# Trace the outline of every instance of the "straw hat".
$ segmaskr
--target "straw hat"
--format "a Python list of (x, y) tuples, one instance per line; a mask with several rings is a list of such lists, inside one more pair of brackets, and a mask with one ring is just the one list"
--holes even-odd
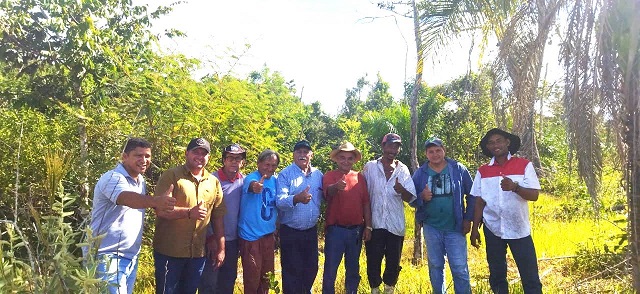
[(351, 143), (349, 142), (343, 142), (340, 146), (333, 150), (330, 154), (330, 158), (334, 161), (336, 161), (336, 157), (338, 153), (342, 151), (347, 152), (353, 152), (355, 155), (356, 162), (360, 160), (361, 160), (362, 156), (361, 152)]

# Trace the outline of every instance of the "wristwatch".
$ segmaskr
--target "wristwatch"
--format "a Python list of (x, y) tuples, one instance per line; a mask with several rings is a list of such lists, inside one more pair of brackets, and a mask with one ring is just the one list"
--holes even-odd
[(517, 181), (513, 182), (517, 185), (516, 186), (512, 191), (516, 193), (519, 191), (520, 187), (519, 183)]
[(369, 230), (370, 231), (371, 231), (374, 229), (370, 226), (366, 226), (365, 228)]

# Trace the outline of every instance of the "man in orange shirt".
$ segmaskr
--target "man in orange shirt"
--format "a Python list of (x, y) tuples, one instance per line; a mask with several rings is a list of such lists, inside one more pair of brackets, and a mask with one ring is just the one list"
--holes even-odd
[(359, 267), (359, 258), (362, 246), (362, 240), (369, 241), (371, 234), (371, 210), (367, 188), (364, 176), (353, 170), (352, 166), (362, 158), (361, 153), (349, 142), (345, 142), (331, 152), (330, 157), (337, 165), (337, 169), (327, 172), (323, 178), (323, 188), (327, 202), (326, 219), (325, 250), (325, 259), (323, 281), (323, 293), (335, 293), (335, 281), (338, 267), (344, 254), (345, 258), (345, 286), (347, 294), (356, 293), (360, 282)]

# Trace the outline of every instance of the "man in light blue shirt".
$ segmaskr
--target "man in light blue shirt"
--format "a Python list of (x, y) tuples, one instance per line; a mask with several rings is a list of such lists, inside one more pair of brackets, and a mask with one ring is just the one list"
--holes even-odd
[[(150, 208), (166, 211), (173, 211), (176, 200), (171, 196), (172, 186), (164, 194), (153, 197), (147, 195), (146, 183), (142, 175), (151, 164), (151, 144), (146, 140), (139, 138), (131, 138), (126, 143), (120, 162), (114, 169), (103, 174), (95, 186), (91, 219), (92, 239), (89, 247), (83, 247), (84, 258), (91, 261), (94, 256), (98, 263), (97, 269), (99, 278), (109, 282), (108, 293), (132, 293), (136, 277), (138, 264), (137, 259), (140, 250), (143, 230), (145, 209)], [(102, 240), (96, 237), (104, 234)]]
[(293, 163), (282, 170), (278, 176), (278, 190), (276, 203), (280, 217), (280, 227), (279, 231), (281, 252), (281, 262), (284, 294), (293, 293), (310, 293), (318, 270), (318, 241), (316, 225), (320, 214), (320, 205), (322, 201), (322, 181), (323, 173), (310, 165), (313, 153), (310, 143), (304, 139), (295, 144), (293, 154)]

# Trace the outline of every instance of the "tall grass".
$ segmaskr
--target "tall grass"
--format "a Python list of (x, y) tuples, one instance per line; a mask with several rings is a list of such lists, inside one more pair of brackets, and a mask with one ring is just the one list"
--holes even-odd
[[(599, 221), (586, 218), (557, 217), (557, 210), (562, 208), (564, 200), (543, 193), (538, 201), (530, 204), (530, 208), (533, 236), (539, 261), (539, 269), (545, 293), (598, 293), (602, 292), (619, 293), (628, 293), (632, 291), (628, 273), (624, 273), (617, 277), (609, 275), (597, 275), (601, 271), (606, 270), (608, 265), (604, 263), (601, 267), (571, 266), (588, 252), (597, 253), (597, 251), (585, 251), (585, 248), (602, 248), (609, 243), (611, 248), (616, 241), (611, 237), (621, 230), (612, 220), (621, 217), (613, 213), (604, 214)], [(418, 266), (411, 263), (413, 252), (413, 208), (406, 206), (405, 211), (407, 227), (401, 263), (402, 269), (396, 289), (396, 293), (432, 293), (430, 285), (426, 259), (422, 260)], [(469, 245), (469, 268), (473, 293), (491, 293), (488, 281), (489, 275), (484, 245), (477, 249)], [(150, 248), (146, 246), (142, 257), (136, 293), (153, 293), (153, 265), (150, 257)], [(509, 252), (508, 257), (508, 277), (511, 293), (523, 293), (516, 266)], [(366, 258), (363, 247), (360, 259), (360, 270), (361, 280), (359, 293), (370, 293), (366, 271)], [(313, 289), (313, 293), (321, 293), (324, 260), (322, 239), (320, 242), (319, 272)], [(336, 280), (336, 293), (344, 293), (344, 269), (341, 263)], [(445, 271), (449, 290), (453, 294), (453, 282), (448, 267)], [(242, 293), (241, 266), (239, 278), (236, 282), (236, 293)], [(281, 281), (281, 274), (279, 267), (278, 255), (276, 255), (276, 278)], [(588, 268), (590, 272), (577, 272)], [(148, 260), (148, 264), (143, 264), (143, 260)], [(589, 258), (602, 258), (592, 256)]]

